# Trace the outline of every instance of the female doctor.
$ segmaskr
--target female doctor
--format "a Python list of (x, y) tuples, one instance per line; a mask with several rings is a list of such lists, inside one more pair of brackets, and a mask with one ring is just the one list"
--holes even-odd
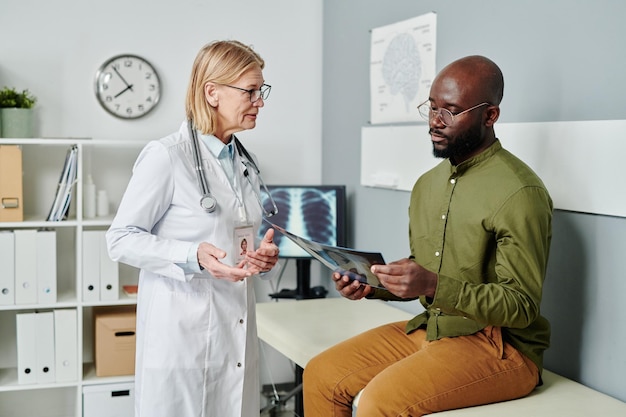
[[(194, 62), (186, 99), (186, 120), (178, 132), (147, 144), (135, 163), (132, 176), (106, 238), (111, 259), (141, 268), (137, 306), (137, 330), (135, 392), (135, 417), (250, 417), (260, 415), (260, 394), (253, 278), (260, 274), (268, 276), (278, 260), (278, 248), (273, 242), (274, 232), (271, 228), (257, 245), (252, 244), (264, 211), (259, 202), (260, 178), (256, 163), (235, 137), (233, 133), (254, 128), (258, 114), (269, 94), (270, 86), (264, 84), (262, 58), (249, 47), (237, 41), (217, 41), (202, 47)], [(241, 256), (240, 242), (245, 237), (248, 243), (247, 252)]]

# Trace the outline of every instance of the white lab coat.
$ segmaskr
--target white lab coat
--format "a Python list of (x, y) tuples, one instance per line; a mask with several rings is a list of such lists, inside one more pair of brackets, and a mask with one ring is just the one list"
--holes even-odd
[[(253, 283), (251, 279), (235, 282), (215, 278), (205, 271), (197, 274), (187, 274), (175, 263), (185, 263), (192, 243), (206, 241), (228, 252), (223, 262), (234, 266), (233, 232), (239, 205), (229, 181), (219, 163), (203, 143), (199, 141), (206, 176), (211, 192), (218, 202), (217, 210), (209, 215), (199, 205), (201, 194), (194, 168), (194, 158), (186, 123), (178, 131), (158, 141), (150, 142), (142, 151), (135, 164), (132, 177), (107, 235), (108, 248), (112, 259), (140, 268), (137, 320), (136, 372), (135, 377), (136, 417), (250, 417), (260, 415), (260, 386), (258, 374), (258, 350)], [(239, 155), (235, 154), (234, 169), (248, 217), (257, 231), (261, 220), (261, 209), (250, 183), (242, 174), (244, 168)], [(252, 182), (258, 191), (258, 179), (251, 173)]]

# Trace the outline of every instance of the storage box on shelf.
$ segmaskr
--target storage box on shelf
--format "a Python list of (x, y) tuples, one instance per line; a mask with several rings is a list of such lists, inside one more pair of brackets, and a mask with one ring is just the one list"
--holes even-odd
[(107, 384), (83, 387), (83, 417), (100, 417), (123, 416), (129, 416), (133, 415), (134, 409), (134, 385), (131, 383), (122, 383), (120, 384)]
[[(0, 219), (0, 341), (0, 416), (9, 415), (16, 417), (65, 415), (82, 416), (84, 387), (93, 387), (96, 392), (100, 384), (122, 383), (131, 384), (134, 376), (97, 377), (94, 366), (94, 310), (102, 306), (133, 306), (137, 300), (121, 291), (122, 285), (137, 285), (138, 271), (134, 268), (113, 263), (108, 258), (103, 240), (131, 174), (132, 165), (145, 142), (113, 140), (69, 139), (5, 139), (0, 139), (0, 149), (20, 150), (22, 165), (18, 176), (22, 181), (22, 220), (12, 217)], [(68, 150), (74, 145), (77, 149), (77, 177), (73, 189), (67, 219), (60, 221), (47, 221)], [(88, 174), (96, 186), (107, 193), (109, 215), (86, 218), (83, 203), (83, 183)], [(90, 235), (98, 236), (98, 269), (87, 277), (85, 270), (85, 243)], [(83, 297), (86, 281), (98, 287), (98, 297)], [(34, 352), (24, 348), (33, 337), (42, 338)], [(46, 358), (46, 366), (41, 367), (42, 358)], [(33, 327), (42, 329), (33, 335)]]
[(133, 375), (135, 363), (136, 321), (136, 311), (133, 305), (122, 307), (100, 307), (94, 311), (95, 345), (95, 367), (97, 376), (112, 376)]
[(22, 157), (21, 148), (16, 145), (0, 145), (0, 221), (23, 221), (22, 167)]

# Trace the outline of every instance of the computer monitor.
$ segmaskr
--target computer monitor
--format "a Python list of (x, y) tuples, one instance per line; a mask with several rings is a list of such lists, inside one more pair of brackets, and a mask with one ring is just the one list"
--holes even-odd
[[(268, 185), (268, 189), (278, 208), (278, 214), (271, 216), (268, 220), (292, 233), (309, 240), (323, 244), (334, 246), (346, 246), (346, 191), (344, 185)], [(280, 257), (301, 259), (312, 258), (309, 254), (276, 230), (274, 241), (280, 250)], [(264, 221), (259, 230), (259, 237), (262, 238), (270, 226)], [(267, 195), (262, 192), (262, 200), (267, 208)]]

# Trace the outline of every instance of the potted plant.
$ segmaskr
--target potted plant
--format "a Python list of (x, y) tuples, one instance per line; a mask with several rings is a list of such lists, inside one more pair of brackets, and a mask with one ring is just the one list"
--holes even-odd
[(0, 128), (1, 136), (7, 138), (24, 138), (33, 136), (33, 109), (38, 99), (26, 89), (20, 92), (13, 88), (5, 87), (0, 92)]

